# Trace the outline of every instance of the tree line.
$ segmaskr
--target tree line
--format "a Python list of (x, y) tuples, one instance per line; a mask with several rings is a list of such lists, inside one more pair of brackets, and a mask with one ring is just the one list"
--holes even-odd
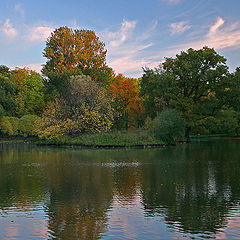
[(47, 60), (40, 74), (26, 68), (18, 68), (11, 70), (5, 66), (0, 66), (0, 128), (1, 134), (15, 136), (19, 135), (28, 136), (36, 135), (41, 138), (56, 138), (63, 135), (74, 135), (88, 133), (100, 133), (115, 129), (119, 130), (133, 128), (155, 129), (156, 135), (174, 141), (184, 134), (188, 138), (190, 134), (210, 134), (215, 133), (238, 134), (240, 125), (239, 103), (240, 67), (230, 74), (225, 58), (217, 53), (213, 48), (205, 47), (199, 50), (189, 49), (180, 53), (173, 58), (168, 58), (155, 69), (143, 68), (143, 75), (139, 79), (127, 77), (121, 74), (116, 75), (106, 62), (107, 51), (104, 44), (96, 35), (94, 31), (86, 30), (73, 30), (67, 27), (61, 27), (52, 32), (46, 43), (43, 53)]

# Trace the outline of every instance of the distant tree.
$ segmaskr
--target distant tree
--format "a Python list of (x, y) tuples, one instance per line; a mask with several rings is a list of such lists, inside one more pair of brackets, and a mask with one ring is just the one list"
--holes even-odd
[(10, 72), (8, 67), (1, 65), (0, 68), (0, 117), (6, 115), (11, 115), (13, 110), (16, 106), (16, 102), (14, 98), (16, 93), (16, 85), (12, 82), (10, 80), (11, 72)]
[(145, 106), (150, 109), (153, 114), (153, 109), (156, 112), (165, 108), (173, 108), (179, 111), (187, 122), (186, 136), (189, 136), (189, 132), (192, 126), (198, 121), (217, 114), (228, 102), (228, 89), (231, 85), (228, 69), (225, 58), (217, 54), (215, 50), (207, 47), (205, 47), (199, 50), (188, 49), (186, 52), (182, 52), (174, 58), (167, 58), (160, 68), (154, 70), (148, 69), (144, 69), (144, 74), (142, 80), (142, 91), (141, 93), (147, 103)]
[(49, 77), (50, 84), (52, 80), (51, 74), (56, 73), (61, 74), (65, 72), (75, 72), (80, 70), (83, 74), (91, 76), (92, 80), (102, 81), (103, 82), (107, 81), (109, 77), (110, 69), (106, 64), (106, 54), (105, 45), (96, 35), (94, 31), (86, 30), (74, 30), (70, 28), (66, 27), (60, 27), (53, 32), (46, 42), (46, 46), (44, 50), (43, 55), (48, 59), (43, 69), (44, 74)]
[(140, 115), (142, 112), (142, 100), (139, 96), (139, 92), (140, 88), (138, 79), (124, 77), (121, 73), (114, 78), (112, 83), (109, 86), (109, 91), (115, 101), (115, 102), (117, 109), (120, 113), (120, 117), (124, 119), (126, 128), (127, 130), (130, 122), (138, 121), (141, 117)]
[(25, 68), (21, 69), (22, 68), (16, 68), (16, 69), (12, 71), (11, 80), (17, 87), (17, 93), (15, 97), (15, 100), (17, 104), (14, 114), (18, 116), (22, 116), (28, 114), (37, 114), (39, 115), (42, 111), (45, 104), (44, 101), (44, 83), (42, 77), (37, 73), (31, 70)]
[(62, 94), (56, 101), (49, 105), (43, 114), (41, 120), (38, 121), (38, 136), (42, 138), (55, 138), (64, 135), (72, 135), (90, 132), (94, 133), (98, 133), (106, 131), (110, 129), (112, 125), (114, 114), (111, 100), (107, 94), (106, 90), (88, 76), (81, 75), (79, 76), (72, 76), (68, 85)]

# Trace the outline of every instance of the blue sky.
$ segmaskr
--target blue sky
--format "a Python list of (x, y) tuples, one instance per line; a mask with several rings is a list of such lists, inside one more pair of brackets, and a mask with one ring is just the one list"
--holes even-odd
[(240, 0), (43, 0), (39, 1), (29, 0), (0, 0), (0, 63), (12, 67), (20, 67), (27, 66), (39, 72), (46, 59), (42, 55), (46, 39), (54, 29), (64, 25), (73, 28), (94, 30), (101, 40), (105, 42), (107, 51), (107, 63), (118, 73), (122, 73), (127, 76), (140, 77), (144, 66), (155, 67), (166, 57), (173, 57), (180, 52), (189, 48), (199, 49), (206, 45), (215, 48), (218, 53), (226, 57), (231, 71), (240, 65), (240, 17), (239, 13), (240, 5)]

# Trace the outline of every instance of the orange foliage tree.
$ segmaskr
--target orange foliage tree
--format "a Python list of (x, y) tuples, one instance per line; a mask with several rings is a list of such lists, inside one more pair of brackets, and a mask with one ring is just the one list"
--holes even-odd
[(90, 75), (93, 80), (97, 80), (97, 78), (102, 77), (102, 74), (110, 74), (111, 70), (106, 64), (106, 54), (105, 45), (96, 35), (94, 31), (88, 30), (74, 30), (70, 28), (66, 27), (61, 27), (52, 32), (46, 42), (46, 46), (43, 52), (44, 57), (46, 57), (47, 61), (43, 69), (43, 73), (48, 76), (51, 73), (62, 73), (72, 71), (80, 71), (86, 75)]
[(113, 98), (114, 98), (117, 108), (120, 113), (120, 117), (125, 121), (125, 126), (127, 130), (129, 126), (134, 126), (138, 125), (141, 120), (142, 106), (142, 100), (139, 96), (140, 86), (139, 82), (141, 81), (138, 79), (124, 77), (121, 73), (114, 78), (112, 82), (109, 86), (109, 91)]

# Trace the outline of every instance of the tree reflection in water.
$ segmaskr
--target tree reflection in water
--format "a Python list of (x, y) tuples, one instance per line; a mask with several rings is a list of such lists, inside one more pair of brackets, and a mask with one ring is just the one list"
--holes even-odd
[(109, 233), (109, 217), (111, 217), (111, 210), (114, 205), (113, 200), (117, 198), (120, 204), (135, 203), (136, 199), (140, 199), (146, 218), (161, 216), (172, 231), (193, 234), (207, 234), (214, 236), (227, 225), (229, 213), (233, 210), (239, 208), (240, 190), (240, 178), (239, 145), (238, 141), (217, 140), (219, 141), (202, 142), (162, 149), (140, 150), (95, 150), (97, 151), (39, 148), (24, 145), (4, 146), (4, 151), (0, 151), (0, 206), (1, 216), (8, 215), (12, 206), (17, 206), (27, 212), (32, 210), (37, 205), (43, 206), (45, 210), (49, 238), (64, 239), (100, 239)]

